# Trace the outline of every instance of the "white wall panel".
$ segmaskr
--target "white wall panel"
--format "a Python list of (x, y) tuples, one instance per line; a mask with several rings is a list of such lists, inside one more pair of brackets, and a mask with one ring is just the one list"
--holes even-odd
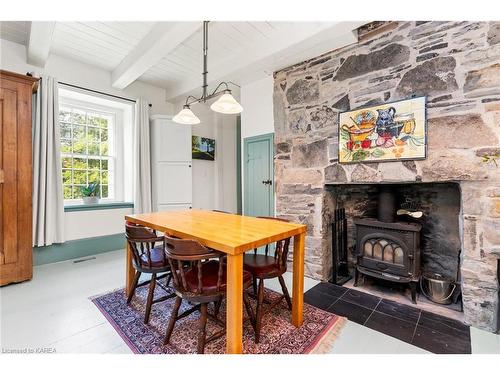
[(154, 210), (160, 209), (164, 210), (168, 208), (166, 205), (172, 204), (177, 205), (182, 204), (191, 208), (192, 200), (192, 183), (193, 185), (191, 154), (191, 126), (187, 125), (176, 124), (167, 116), (153, 116), (151, 122), (151, 146), (152, 180), (153, 204)]
[(124, 216), (132, 213), (132, 208), (125, 208), (121, 209), (94, 210), (90, 211), (81, 211), (65, 212), (65, 233), (66, 241), (87, 238), (103, 236), (121, 233), (124, 233)]
[(177, 211), (186, 210), (191, 208), (191, 204), (170, 204), (166, 205), (159, 205), (158, 207), (158, 211), (164, 212), (167, 211)]
[(190, 162), (179, 162), (175, 163), (165, 162), (158, 162), (155, 172), (157, 173), (158, 204), (191, 203), (192, 199), (192, 168)]

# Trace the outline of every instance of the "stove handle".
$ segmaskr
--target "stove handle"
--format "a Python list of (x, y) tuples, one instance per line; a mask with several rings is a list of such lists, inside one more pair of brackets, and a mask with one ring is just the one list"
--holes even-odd
[(383, 273), (382, 271), (382, 276), (396, 280), (400, 280), (401, 278), (397, 276), (391, 274)]
[(387, 265), (383, 263), (377, 262), (376, 264), (377, 268), (379, 268), (381, 270), (385, 270), (389, 267)]

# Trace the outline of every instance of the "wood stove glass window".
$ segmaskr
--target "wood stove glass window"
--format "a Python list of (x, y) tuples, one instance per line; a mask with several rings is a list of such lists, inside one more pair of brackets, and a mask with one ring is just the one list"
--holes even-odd
[(374, 238), (366, 241), (363, 246), (364, 252), (364, 256), (370, 258), (380, 261), (399, 265), (403, 266), (404, 264), (403, 257), (404, 253), (402, 248), (398, 244), (383, 238)]

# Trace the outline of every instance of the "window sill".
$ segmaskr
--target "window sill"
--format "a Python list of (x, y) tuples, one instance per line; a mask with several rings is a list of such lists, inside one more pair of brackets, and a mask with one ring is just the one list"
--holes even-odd
[(133, 208), (134, 204), (131, 202), (105, 202), (101, 203), (87, 205), (83, 204), (67, 205), (64, 208), (64, 212), (86, 211), (99, 210), (118, 209), (125, 208)]

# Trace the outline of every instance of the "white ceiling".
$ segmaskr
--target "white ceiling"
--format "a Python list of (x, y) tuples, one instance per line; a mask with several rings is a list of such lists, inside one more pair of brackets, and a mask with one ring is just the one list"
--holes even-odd
[(29, 36), (30, 22), (26, 21), (11, 21), (9, 22), (0, 22), (0, 34), (1, 38), (17, 43), (26, 45)]
[[(272, 38), (279, 31), (293, 29), (293, 23), (273, 22), (211, 22), (209, 26), (209, 57), (208, 61), (209, 67), (217, 61), (243, 50), (250, 45)], [(179, 83), (194, 76), (201, 78), (203, 60), (202, 55), (202, 27), (192, 35), (170, 54), (161, 59), (159, 63), (151, 68), (140, 79), (150, 83), (156, 82), (166, 87)]]
[[(168, 99), (177, 98), (201, 86), (202, 74), (202, 23), (184, 22), (28, 22), (20, 21), (12, 22), (2, 21), (0, 25), (0, 38), (27, 46), (28, 60), (43, 66), (50, 53), (73, 59), (110, 71), (114, 87), (123, 88), (137, 79), (166, 89)], [(242, 84), (270, 73), (275, 70), (288, 66), (332, 49), (356, 42), (356, 38), (353, 32), (363, 22), (209, 22), (208, 61), (209, 83), (226, 79)]]
[(53, 37), (51, 48), (51, 53), (81, 61), (96, 66), (101, 67), (107, 70), (113, 70), (134, 48), (151, 29), (154, 23), (142, 22), (56, 22)]

